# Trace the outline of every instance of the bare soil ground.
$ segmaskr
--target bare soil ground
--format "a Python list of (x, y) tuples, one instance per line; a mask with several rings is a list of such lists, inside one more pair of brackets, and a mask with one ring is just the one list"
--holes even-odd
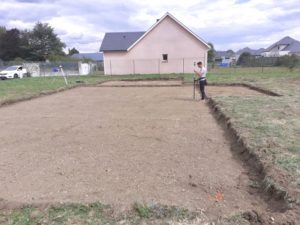
[(138, 81), (108, 81), (101, 84), (100, 85), (100, 86), (117, 87), (121, 87), (140, 86), (178, 86), (182, 85), (182, 80), (147, 80), (142, 80)]
[[(80, 202), (101, 202), (111, 204), (121, 209), (125, 209), (134, 202), (158, 203), (203, 210), (207, 215), (213, 218), (236, 211), (253, 209), (265, 212), (272, 209), (249, 187), (251, 182), (248, 171), (234, 155), (231, 149), (231, 140), (213, 117), (207, 105), (203, 102), (192, 100), (192, 86), (181, 87), (128, 87), (124, 88), (110, 87), (83, 87), (17, 104), (0, 108), (1, 119), (0, 124), (0, 198), (5, 200), (1, 202), (30, 203)], [(207, 92), (211, 95), (255, 95), (261, 94), (245, 88), (235, 87), (208, 87)]]

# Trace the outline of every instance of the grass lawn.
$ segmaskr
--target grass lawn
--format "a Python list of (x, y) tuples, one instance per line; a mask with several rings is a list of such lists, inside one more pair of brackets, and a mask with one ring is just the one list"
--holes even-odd
[[(6, 211), (0, 212), (0, 224), (21, 225), (34, 225), (38, 224), (53, 225), (60, 225), (64, 224), (77, 225), (102, 225), (106, 224), (131, 225), (147, 224), (152, 225), (180, 225), (203, 224), (208, 224), (209, 219), (201, 212), (192, 212), (184, 209), (171, 206), (155, 205), (147, 206), (143, 204), (135, 203), (131, 210), (119, 214), (115, 213), (112, 207), (108, 205), (104, 205), (100, 203), (84, 204), (73, 204), (64, 204), (48, 207), (44, 209), (28, 206), (12, 211)], [(240, 212), (223, 219), (222, 225), (250, 225), (250, 223), (244, 219), (243, 213)]]
[[(300, 69), (296, 69), (295, 71), (291, 72), (284, 68), (264, 68), (263, 73), (261, 68), (237, 68), (239, 69), (231, 68), (226, 68), (222, 69), (212, 69), (208, 75), (210, 83), (216, 83), (220, 84), (231, 83), (248, 83), (260, 86), (273, 88), (273, 84), (282, 79), (290, 78), (296, 78), (300, 76)], [(37, 78), (27, 78), (15, 80), (10, 80), (0, 81), (0, 104), (5, 101), (20, 99), (40, 94), (46, 92), (65, 88), (65, 84), (62, 77), (39, 77)], [(79, 84), (75, 81), (81, 81), (87, 84), (94, 84), (108, 80), (121, 80), (153, 79), (164, 78), (164, 79), (171, 78), (183, 78), (185, 82), (193, 82), (193, 74), (187, 74), (183, 75), (177, 74), (168, 74), (164, 75), (154, 74), (150, 75), (138, 75), (116, 76), (92, 75), (94, 76), (78, 76), (68, 77), (69, 86), (74, 86)], [(280, 93), (285, 90), (276, 89)]]
[[(273, 166), (291, 175), (292, 181), (289, 185), (296, 189), (300, 187), (300, 75), (300, 69), (290, 72), (284, 68), (263, 68), (256, 68), (236, 69), (211, 69), (208, 75), (208, 83), (225, 84), (240, 83), (249, 84), (267, 89), (282, 95), (281, 97), (264, 96), (240, 97), (218, 97), (214, 99), (220, 107), (231, 119), (233, 125), (246, 140), (250, 147), (256, 151), (262, 152), (261, 156), (271, 160)], [(130, 214), (116, 217), (112, 215), (110, 208), (97, 203), (90, 205), (78, 205), (68, 204), (41, 210), (29, 207), (12, 211), (0, 212), (0, 224), (12, 224), (16, 225), (23, 224), (138, 224), (144, 223), (149, 224), (180, 224), (173, 221), (203, 219), (196, 214), (180, 209), (166, 207), (156, 208), (151, 208), (135, 204)], [(38, 95), (40, 93), (65, 88), (64, 79), (57, 77), (30, 78), (19, 80), (0, 81), (0, 105), (5, 101)], [(86, 84), (95, 84), (107, 80), (117, 80), (124, 79), (129, 80), (167, 78), (183, 78), (185, 82), (192, 82), (193, 74), (183, 75), (155, 75), (106, 76), (100, 75), (73, 77), (69, 77), (70, 86), (78, 85), (77, 81), (82, 81)], [(234, 215), (225, 224), (249, 224), (239, 215)]]
[[(26, 78), (22, 79), (8, 80), (0, 81), (0, 104), (6, 101), (15, 100), (29, 97), (44, 93), (61, 89), (66, 88), (64, 80), (62, 77), (39, 77), (35, 78)], [(97, 84), (97, 83), (109, 80), (117, 80), (124, 79), (128, 80), (145, 79), (171, 78), (181, 78), (183, 75), (161, 75), (155, 74), (153, 75), (139, 75), (117, 76), (106, 76), (102, 75), (84, 76), (76, 76), (68, 77), (69, 87), (80, 85), (76, 82), (79, 81), (83, 82), (86, 84)]]
[[(300, 119), (300, 70), (292, 72), (284, 71), (274, 71), (262, 73), (250, 73), (246, 76), (240, 73), (238, 75), (232, 74), (230, 79), (217, 78), (213, 75), (211, 81), (218, 83), (244, 83), (267, 89), (282, 95), (281, 97), (264, 96), (240, 97), (216, 97), (215, 100), (219, 105), (226, 115), (230, 117), (231, 121), (239, 132), (247, 141), (251, 148), (264, 153), (261, 157), (271, 158), (274, 165), (284, 170), (294, 177), (292, 184), (297, 190), (300, 186)], [(225, 77), (229, 76), (225, 73)]]

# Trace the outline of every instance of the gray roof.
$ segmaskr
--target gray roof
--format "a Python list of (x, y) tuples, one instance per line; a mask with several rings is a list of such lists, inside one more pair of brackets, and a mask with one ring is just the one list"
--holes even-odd
[(230, 57), (234, 57), (235, 55), (234, 51), (233, 53), (230, 51), (216, 51), (215, 54), (216, 59), (217, 58), (228, 57), (229, 58)]
[(268, 51), (269, 51), (275, 47), (281, 45), (288, 45), (281, 51), (290, 51), (292, 53), (299, 53), (300, 51), (300, 42), (288, 36), (287, 36), (277, 42), (273, 44), (265, 50)]
[(90, 59), (94, 61), (103, 61), (103, 53), (77, 53), (79, 54), (74, 54), (70, 57), (77, 59)]
[(102, 42), (100, 49), (100, 51), (125, 51), (141, 37), (145, 32), (115, 32), (111, 33), (106, 33)]
[(265, 50), (264, 48), (257, 49), (257, 50), (246, 47), (246, 48), (241, 49), (237, 51), (237, 54), (240, 55), (246, 52), (250, 53), (252, 55), (257, 55), (257, 56), (262, 54)]

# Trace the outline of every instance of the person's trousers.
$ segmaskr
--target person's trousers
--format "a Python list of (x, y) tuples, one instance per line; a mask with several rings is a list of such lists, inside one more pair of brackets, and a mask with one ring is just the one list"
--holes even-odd
[(206, 80), (200, 80), (199, 83), (200, 88), (201, 98), (202, 100), (206, 98), (205, 90)]

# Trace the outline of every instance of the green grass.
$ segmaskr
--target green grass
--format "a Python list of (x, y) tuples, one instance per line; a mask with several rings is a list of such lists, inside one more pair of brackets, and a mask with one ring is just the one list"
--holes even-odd
[(299, 162), (300, 152), (300, 140), (299, 142), (300, 124), (299, 115), (300, 103), (297, 99), (300, 95), (295, 96), (272, 97), (270, 96), (248, 97), (216, 97), (215, 99), (219, 104), (224, 112), (231, 118), (232, 122), (241, 135), (243, 137), (244, 137), (251, 148), (261, 152), (261, 156), (272, 158), (273, 163), (280, 166), (298, 178), (300, 178), (300, 166)]
[[(236, 82), (240, 80), (244, 83), (267, 89), (282, 95), (281, 97), (264, 96), (240, 97), (236, 96), (218, 97), (214, 98), (226, 115), (230, 117), (234, 126), (249, 145), (253, 149), (264, 159), (271, 160), (274, 166), (284, 170), (292, 176), (294, 181), (291, 185), (300, 186), (300, 138), (299, 140), (300, 131), (300, 72), (296, 71), (292, 72), (282, 71), (279, 76), (277, 73), (248, 75), (249, 78), (245, 79), (241, 76), (232, 83)], [(249, 79), (252, 79), (251, 83)]]
[[(29, 97), (37, 95), (41, 93), (58, 90), (66, 87), (63, 77), (38, 77), (36, 78), (28, 78), (12, 80), (8, 80), (0, 81), (0, 103), (6, 101), (20, 99)], [(86, 84), (96, 84), (100, 82), (111, 80), (128, 80), (151, 79), (166, 79), (170, 78), (172, 79), (181, 78), (181, 75), (162, 75), (155, 74), (151, 75), (138, 75), (116, 76), (106, 76), (102, 75), (84, 76), (76, 76), (68, 77), (69, 87), (79, 85), (76, 81), (80, 81)]]
[(239, 213), (235, 214), (226, 219), (225, 218), (224, 225), (250, 225), (250, 222), (246, 221), (244, 218), (243, 214), (242, 213)]
[(115, 213), (111, 207), (100, 203), (86, 204), (73, 204), (66, 204), (51, 206), (45, 209), (41, 209), (29, 206), (24, 207), (24, 208), (6, 211), (2, 215), (2, 219), (0, 223), (11, 225), (34, 225), (38, 224), (61, 225), (67, 225), (71, 224), (82, 225), (120, 224), (174, 224), (174, 222), (187, 221), (192, 221), (196, 219), (200, 220), (202, 216), (202, 220), (206, 219), (201, 213), (188, 211), (188, 210), (172, 206), (156, 205), (147, 206), (143, 204), (137, 203), (134, 204), (131, 210), (121, 213)]
[[(131, 209), (121, 212), (115, 212), (111, 206), (97, 202), (90, 204), (73, 204), (73, 203), (50, 206), (46, 208), (39, 208), (31, 206), (26, 206), (19, 209), (9, 210), (3, 211), (0, 215), (0, 224), (11, 225), (114, 225), (167, 225), (181, 225), (204, 224), (211, 224), (212, 221), (202, 212), (191, 211), (173, 206), (169, 206), (156, 204), (152, 205), (147, 205), (139, 203), (134, 204)], [(239, 212), (228, 217), (223, 217), (218, 220), (220, 225), (251, 225), (247, 220), (245, 220), (242, 212)]]
[(56, 206), (52, 206), (48, 208), (44, 209), (35, 208), (30, 206), (27, 206), (23, 208), (10, 211), (6, 211), (6, 215), (2, 218), (6, 218), (5, 224), (16, 225), (24, 225), (47, 224), (51, 224), (55, 225), (64, 224), (88, 224), (92, 225), (101, 224), (105, 224), (109, 221), (110, 222), (114, 222), (114, 219), (112, 215), (112, 211), (110, 207), (99, 203), (94, 203), (89, 205), (79, 204), (64, 204)]
[[(225, 68), (223, 69), (213, 69), (209, 71), (208, 76), (209, 83), (223, 84), (227, 83), (244, 83), (268, 86), (272, 86), (274, 82), (279, 79), (283, 80), (287, 78), (294, 78), (299, 77), (300, 69), (295, 69), (295, 71), (291, 72), (284, 68), (265, 68), (263, 72), (262, 72), (261, 68)], [(0, 102), (25, 98), (37, 95), (41, 93), (52, 91), (64, 88), (66, 86), (62, 77), (39, 77), (37, 78), (29, 78), (14, 80), (10, 80), (0, 81)], [(80, 81), (86, 84), (96, 84), (100, 82), (111, 80), (128, 80), (151, 79), (170, 79), (183, 78), (185, 82), (192, 82), (193, 78), (193, 74), (167, 74), (161, 75), (157, 74), (143, 75), (133, 75), (111, 76), (105, 76), (101, 74), (90, 76), (76, 76), (68, 77), (69, 86), (75, 86), (79, 84), (75, 81)]]

